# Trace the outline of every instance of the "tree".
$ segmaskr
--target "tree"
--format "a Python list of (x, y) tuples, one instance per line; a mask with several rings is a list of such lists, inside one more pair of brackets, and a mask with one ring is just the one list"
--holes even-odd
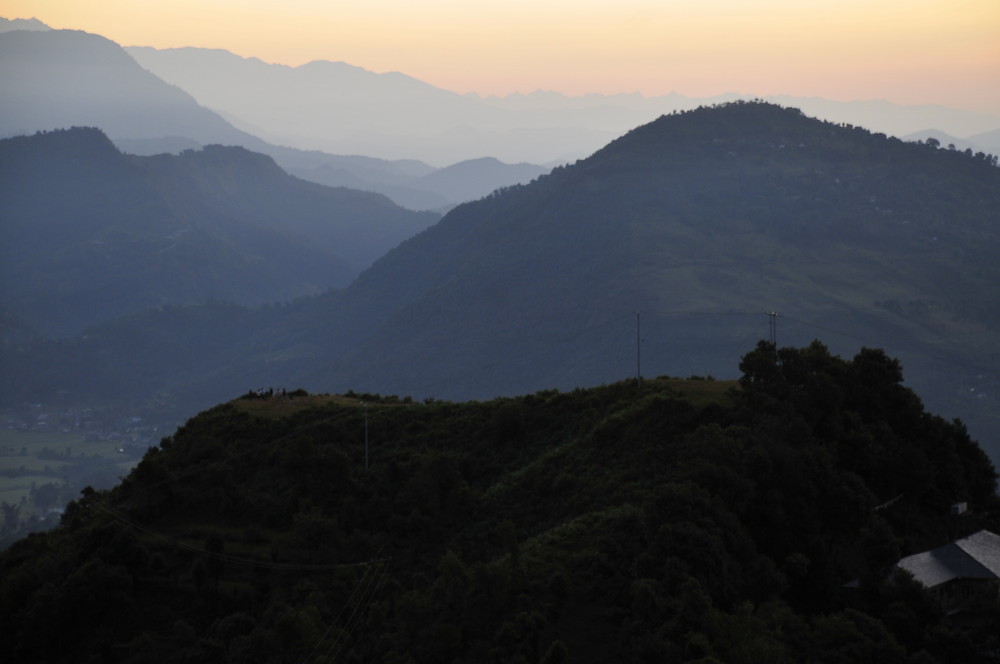
[(18, 526), (19, 522), (20, 510), (18, 506), (10, 504), (5, 501), (0, 502), (0, 511), (2, 511), (3, 523), (3, 528), (6, 530), (15, 530)]
[(560, 640), (556, 640), (550, 645), (541, 659), (541, 664), (562, 664), (569, 661), (569, 649), (565, 643)]

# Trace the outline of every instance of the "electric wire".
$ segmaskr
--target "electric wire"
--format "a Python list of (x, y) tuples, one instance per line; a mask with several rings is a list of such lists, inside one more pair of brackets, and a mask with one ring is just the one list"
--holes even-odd
[[(386, 559), (382, 559), (377, 565), (373, 564), (366, 567), (365, 572), (355, 585), (350, 596), (342, 606), (336, 617), (331, 621), (312, 649), (303, 660), (304, 664), (313, 660), (325, 640), (333, 629), (340, 621), (349, 606), (354, 605), (351, 615), (352, 618), (358, 610), (358, 606), (367, 606), (374, 593), (367, 592), (372, 585), (374, 576), (373, 569), (378, 569), (379, 587), (384, 576), (387, 565), (383, 563)], [(336, 637), (332, 645), (326, 651), (326, 659), (330, 659), (330, 653), (340, 640), (342, 631)], [(361, 593), (356, 602), (355, 597), (358, 596), (360, 589)], [(350, 624), (350, 617), (345, 626)], [(339, 654), (339, 647), (336, 653)]]
[(360, 599), (355, 605), (343, 628), (338, 634), (333, 643), (326, 651), (326, 658), (330, 661), (336, 661), (358, 626), (364, 614), (365, 610), (379, 590), (384, 580), (388, 565), (381, 565), (377, 573), (377, 578), (373, 576), (367, 584)]
[(295, 570), (322, 571), (371, 565), (382, 560), (345, 563), (321, 564), (285, 563), (244, 558), (227, 554), (220, 552), (210, 551), (202, 547), (189, 544), (163, 532), (145, 525), (138, 521), (133, 519), (116, 509), (104, 504), (100, 501), (91, 499), (86, 503), (98, 508), (114, 518), (131, 527), (147, 534), (167, 541), (178, 548), (209, 558), (230, 564), (256, 568), (279, 570)]
[[(500, 359), (463, 370), (435, 380), (416, 385), (411, 388), (413, 392), (420, 392), (437, 385), (451, 383), (466, 377), (486, 372), (495, 367), (514, 363), (535, 355), (535, 351), (528, 350), (521, 353), (507, 355)], [(595, 325), (588, 326), (579, 330), (550, 340), (548, 344), (565, 344), (626, 319), (630, 319), (634, 316), (633, 312), (628, 314), (606, 319)]]

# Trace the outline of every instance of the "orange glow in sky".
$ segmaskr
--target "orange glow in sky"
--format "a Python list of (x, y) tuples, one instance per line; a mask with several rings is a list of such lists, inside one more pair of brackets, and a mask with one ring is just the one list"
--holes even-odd
[(568, 94), (636, 92), (651, 96), (675, 92), (696, 97), (731, 92), (762, 95), (784, 94), (841, 100), (884, 99), (905, 104), (936, 104), (1000, 113), (1000, 0), (435, 0), (45, 0), (0, 0), (0, 15), (10, 19), (35, 17), (54, 28), (79, 29), (102, 35), (124, 46), (223, 48), (242, 56), (295, 66), (313, 60), (342, 61), (377, 72), (400, 71), (440, 88), (489, 95), (551, 89)]

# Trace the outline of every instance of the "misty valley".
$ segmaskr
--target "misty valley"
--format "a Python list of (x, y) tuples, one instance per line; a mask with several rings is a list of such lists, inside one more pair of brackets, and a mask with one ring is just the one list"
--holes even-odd
[[(993, 662), (1000, 658), (1000, 514), (996, 467), (1000, 456), (1000, 118), (934, 109), (732, 98), (570, 99), (541, 94), (501, 100), (448, 93), (401, 74), (378, 75), (338, 62), (283, 68), (209, 49), (127, 48), (94, 34), (6, 22), (0, 34), (0, 368), (0, 615), (3, 661), (476, 662)], [(921, 133), (937, 122), (965, 136)], [(933, 578), (920, 565), (941, 560)]]

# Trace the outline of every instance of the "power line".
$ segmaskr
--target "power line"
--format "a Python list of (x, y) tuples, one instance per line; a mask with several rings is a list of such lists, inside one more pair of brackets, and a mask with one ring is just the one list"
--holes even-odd
[[(368, 606), (381, 586), (386, 574), (387, 566), (380, 566), (377, 573), (378, 577), (371, 576), (368, 581), (359, 600), (355, 605), (345, 624), (344, 628), (327, 650), (327, 660), (335, 661), (347, 643), (350, 637), (357, 627), (364, 613), (364, 609)], [(343, 633), (344, 639), (340, 638)]]
[(135, 529), (150, 535), (164, 540), (181, 549), (209, 558), (236, 565), (265, 569), (311, 571), (325, 571), (337, 569), (366, 566), (387, 561), (387, 558), (351, 563), (318, 564), (284, 563), (243, 558), (209, 550), (194, 545), (188, 544), (174, 537), (131, 518), (120, 511), (95, 499), (88, 499), (87, 504), (98, 508), (117, 520)]
[[(738, 309), (729, 308), (724, 310), (682, 309), (671, 310), (643, 309), (632, 314), (624, 314), (607, 318), (596, 324), (579, 327), (562, 335), (553, 337), (545, 341), (545, 347), (565, 345), (582, 337), (618, 323), (628, 317), (634, 316), (636, 321), (636, 377), (641, 380), (642, 358), (641, 317), (657, 319), (680, 317), (748, 317), (752, 318), (761, 316), (760, 310)], [(500, 359), (471, 366), (444, 376), (405, 387), (406, 391), (413, 393), (424, 393), (442, 384), (452, 384), (474, 375), (486, 373), (496, 367), (509, 365), (538, 355), (540, 344), (536, 336), (529, 340), (532, 349), (506, 355)], [(809, 326), (845, 337), (854, 339), (863, 344), (871, 342), (852, 333), (796, 318), (783, 311), (767, 310), (762, 313), (768, 317), (768, 338), (777, 353), (778, 346), (777, 329), (779, 315), (787, 321)], [(950, 364), (986, 373), (990, 373), (996, 370), (918, 349), (909, 349), (910, 352)], [(415, 338), (390, 349), (387, 354), (391, 355), (403, 348), (409, 348), (419, 343)], [(656, 347), (663, 348), (663, 342), (655, 342)]]
[[(350, 596), (342, 606), (336, 617), (332, 620), (313, 648), (303, 661), (308, 662), (313, 659), (322, 644), (350, 606), (354, 603), (354, 608), (346, 623), (343, 631), (337, 635), (333, 642), (326, 652), (326, 659), (334, 662), (346, 641), (346, 637), (341, 643), (341, 634), (350, 635), (356, 625), (355, 616), (360, 615), (359, 609), (368, 605), (380, 587), (387, 570), (387, 565), (373, 565), (366, 568), (364, 573), (355, 585)], [(374, 569), (378, 569), (377, 583), (373, 583), (374, 579)], [(355, 603), (355, 598), (358, 594), (361, 589), (361, 595)]]
[(636, 310), (636, 381), (637, 387), (641, 385), (641, 344), (640, 321), (640, 311)]
[[(452, 382), (468, 376), (482, 373), (494, 367), (506, 365), (534, 356), (537, 351), (524, 351), (524, 352), (505, 356), (504, 358), (478, 365), (467, 370), (450, 374), (446, 377), (437, 379), (413, 386), (410, 391), (419, 392), (436, 385)], [(596, 324), (550, 340), (548, 344), (562, 345), (586, 335), (602, 329), (631, 317), (631, 313), (606, 319)], [(405, 345), (412, 345), (412, 342)]]
[[(317, 565), (288, 564), (244, 559), (206, 550), (183, 542), (126, 516), (122, 512), (91, 498), (85, 503), (98, 507), (117, 519), (143, 532), (169, 541), (181, 548), (208, 557), (236, 564), (277, 569), (330, 569), (366, 565), (370, 562)], [(329, 417), (270, 440), (261, 445), (249, 446), (246, 450), (233, 454), (229, 454), (221, 461), (230, 461), (265, 449), (285, 440), (338, 420), (349, 415), (346, 410)], [(683, 310), (646, 310), (647, 315), (663, 317), (674, 316), (759, 316), (760, 314), (747, 311), (729, 311)], [(423, 384), (422, 388), (486, 370), (491, 367), (534, 355), (532, 351), (522, 353), (489, 363), (434, 381)], [(548, 343), (565, 343), (622, 321), (627, 316), (619, 315), (565, 335)], [(215, 467), (214, 465), (199, 465), (161, 481), (143, 485), (144, 489), (149, 490), (186, 479)], [(854, 334), (801, 319), (782, 313), (782, 317), (789, 321), (853, 339), (863, 343), (867, 341)], [(909, 350), (914, 353), (943, 362), (986, 373), (993, 370), (918, 350)], [(641, 311), (634, 312), (636, 324), (636, 382), (641, 381)], [(777, 349), (777, 312), (772, 310), (765, 312), (769, 320), (769, 334), (772, 345)], [(365, 407), (365, 468), (369, 467), (367, 403)]]

